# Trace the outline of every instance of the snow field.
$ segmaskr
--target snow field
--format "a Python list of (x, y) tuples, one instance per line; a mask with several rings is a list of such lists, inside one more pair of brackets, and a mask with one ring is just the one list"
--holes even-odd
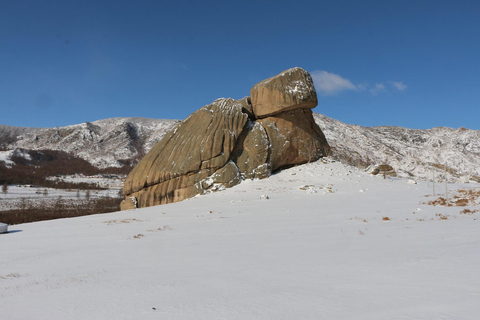
[[(340, 163), (318, 162), (285, 170), (265, 180), (245, 181), (233, 188), (172, 204), (114, 213), (9, 226), (9, 233), (0, 235), (0, 311), (10, 319), (243, 319), (476, 319), (480, 311), (480, 254), (479, 213), (461, 214), (462, 207), (442, 207), (423, 204), (433, 198), (428, 183), (410, 184), (403, 180), (370, 176)], [(451, 184), (449, 189), (476, 187), (472, 185)]]
[[(10, 185), (7, 194), (0, 193), (0, 210), (9, 210), (21, 208), (22, 201), (27, 201), (31, 203), (40, 203), (41, 201), (54, 202), (58, 200), (58, 199), (75, 201), (80, 200), (85, 200), (87, 196), (87, 190), (69, 190), (50, 188)], [(89, 190), (89, 198), (93, 199), (107, 196), (112, 197), (117, 197), (120, 189), (118, 187), (105, 190)]]

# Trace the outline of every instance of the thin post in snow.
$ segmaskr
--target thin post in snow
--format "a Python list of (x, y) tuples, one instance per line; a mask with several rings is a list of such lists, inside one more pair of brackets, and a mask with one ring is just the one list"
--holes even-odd
[(446, 165), (444, 165), (445, 173), (445, 191), (446, 203), (448, 207), (448, 189), (447, 174)]

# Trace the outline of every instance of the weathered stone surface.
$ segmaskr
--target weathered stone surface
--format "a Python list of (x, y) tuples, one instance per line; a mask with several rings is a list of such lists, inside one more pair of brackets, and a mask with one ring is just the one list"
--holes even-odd
[(201, 185), (203, 190), (208, 190), (212, 188), (215, 190), (219, 188), (219, 186), (226, 188), (232, 187), (238, 184), (241, 180), (240, 173), (239, 169), (233, 161), (229, 161), (225, 166), (219, 169), (213, 174), (207, 178), (203, 180)]
[(311, 109), (298, 109), (279, 114), (275, 116), (258, 120), (263, 126), (267, 133), (270, 145), (270, 155), (269, 164), (272, 171), (291, 166), (305, 163), (317, 160), (322, 157), (328, 155), (330, 148), (321, 130), (315, 122), (312, 113)]
[(251, 103), (251, 98), (249, 97), (245, 97), (236, 101), (242, 105), (242, 110), (243, 112), (248, 114), (249, 118), (254, 119), (255, 119), (255, 116), (253, 111), (253, 107)]
[(369, 166), (366, 171), (373, 175), (377, 175), (380, 171), (377, 165), (376, 167), (375, 165), (373, 166)]
[(132, 195), (137, 197), (139, 207), (149, 206), (182, 200), (195, 194), (196, 190), (195, 184), (224, 166), (228, 162), (237, 140), (248, 118), (247, 114), (242, 112), (242, 105), (233, 99), (218, 99), (211, 104), (198, 110), (177, 126), (160, 140), (137, 165), (128, 176), (124, 188), (124, 194), (128, 196)]
[(199, 172), (182, 175), (156, 184), (145, 188), (131, 194), (128, 196), (133, 196), (137, 198), (138, 207), (145, 207), (176, 202), (195, 196), (195, 195), (203, 193), (203, 190), (199, 184), (199, 182), (215, 172), (215, 170), (211, 169), (206, 169)]
[(257, 118), (262, 118), (268, 116), (295, 109), (308, 108), (314, 108), (318, 103), (316, 93), (311, 76), (307, 71), (297, 67), (284, 71), (278, 75), (265, 80), (255, 85), (250, 92), (253, 111)]
[(330, 148), (323, 134), (313, 118), (311, 109), (317, 105), (315, 90), (310, 75), (301, 68), (293, 68), (258, 84), (252, 90), (252, 100), (248, 97), (236, 101), (232, 99), (219, 99), (195, 112), (162, 138), (139, 163), (128, 176), (124, 188), (125, 199), (121, 205), (122, 210), (176, 202), (199, 194), (231, 187), (239, 183), (244, 179), (266, 178), (275, 170), (316, 160), (329, 153)]
[(393, 167), (387, 164), (380, 164), (382, 165), (378, 165), (379, 173), (380, 174), (384, 176), (396, 176), (396, 173)]
[(385, 176), (396, 176), (396, 173), (393, 167), (387, 164), (381, 164), (379, 165), (372, 165), (367, 168), (366, 171), (367, 172), (373, 175), (377, 175), (379, 174)]
[(232, 158), (237, 165), (241, 173), (243, 178), (250, 179), (256, 178), (260, 179), (268, 177), (271, 173), (268, 161), (269, 157), (269, 140), (266, 132), (263, 126), (258, 122), (249, 122), (239, 139)]
[(120, 203), (120, 210), (129, 210), (137, 208), (137, 199), (134, 197), (128, 197)]

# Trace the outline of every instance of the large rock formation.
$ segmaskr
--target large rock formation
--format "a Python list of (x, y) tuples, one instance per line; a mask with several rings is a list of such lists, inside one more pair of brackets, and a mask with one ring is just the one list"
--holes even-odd
[(241, 182), (241, 179), (266, 178), (275, 170), (316, 160), (328, 154), (329, 146), (322, 132), (314, 120), (310, 109), (315, 107), (317, 103), (316, 93), (310, 75), (302, 68), (293, 68), (285, 71), (254, 86), (251, 91), (252, 100), (248, 97), (239, 100), (227, 99), (219, 99), (192, 114), (163, 137), (138, 164), (127, 177), (124, 188), (126, 199), (121, 205), (122, 209), (130, 209), (134, 207), (144, 207), (175, 202), (214, 190), (231, 187)]
[(211, 104), (198, 110), (178, 125), (161, 139), (137, 165), (128, 176), (124, 188), (124, 194), (136, 197), (138, 206), (142, 207), (178, 201), (195, 195), (202, 192), (205, 183), (198, 183), (209, 177), (213, 180), (220, 179), (221, 183), (230, 184), (226, 179), (238, 180), (238, 169), (232, 170), (231, 165), (227, 165), (237, 140), (243, 130), (248, 118), (247, 114), (243, 113), (241, 104), (232, 99), (218, 99)]

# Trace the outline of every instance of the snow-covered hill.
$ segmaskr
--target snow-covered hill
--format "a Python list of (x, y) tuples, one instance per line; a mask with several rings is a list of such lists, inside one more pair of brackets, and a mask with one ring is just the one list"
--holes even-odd
[[(436, 128), (425, 130), (411, 129), (396, 127), (364, 127), (346, 124), (320, 114), (314, 113), (315, 120), (319, 125), (333, 149), (333, 157), (345, 163), (363, 168), (373, 165), (387, 164), (393, 167), (398, 176), (426, 180), (434, 177), (443, 179), (446, 165), (448, 181), (480, 181), (480, 131), (464, 129)], [(74, 153), (99, 167), (120, 166), (126, 161), (140, 157), (146, 152), (169, 130), (179, 121), (138, 118), (114, 118), (64, 127), (45, 129), (0, 126), (0, 146), (8, 150), (19, 148), (38, 150), (43, 149), (61, 150)], [(0, 160), (8, 161), (6, 154), (0, 155)]]
[(142, 118), (112, 118), (97, 121), (55, 128), (20, 128), (0, 125), (0, 144), (5, 149), (10, 149), (20, 148), (34, 150), (48, 149), (53, 150), (59, 150), (72, 153), (88, 161), (99, 168), (110, 167), (117, 167), (122, 165), (127, 161), (143, 155), (147, 151), (167, 132), (179, 121), (175, 120), (162, 120)]
[(329, 143), (333, 148), (333, 156), (345, 163), (361, 167), (367, 167), (371, 165), (387, 164), (393, 167), (399, 177), (409, 177), (426, 180), (431, 180), (435, 174), (436, 180), (440, 176), (444, 177), (446, 168), (448, 181), (480, 181), (480, 131), (462, 128), (456, 129), (440, 127), (425, 130), (383, 126), (377, 127), (363, 127), (355, 125), (348, 125), (339, 121), (320, 114), (314, 114), (315, 119), (324, 133)]
[[(429, 183), (409, 184), (403, 179), (374, 176), (341, 164), (320, 161), (284, 170), (264, 180), (250, 180), (230, 189), (167, 205), (114, 213), (9, 226), (10, 233), (0, 235), (0, 314), (3, 319), (72, 319), (196, 319), (277, 319), (416, 319), (477, 319), (480, 312), (480, 256), (478, 250), (480, 246), (478, 199), (463, 207), (430, 206), (424, 203), (433, 199)], [(453, 185), (448, 186), (450, 195), (458, 188), (476, 188), (475, 184)]]

